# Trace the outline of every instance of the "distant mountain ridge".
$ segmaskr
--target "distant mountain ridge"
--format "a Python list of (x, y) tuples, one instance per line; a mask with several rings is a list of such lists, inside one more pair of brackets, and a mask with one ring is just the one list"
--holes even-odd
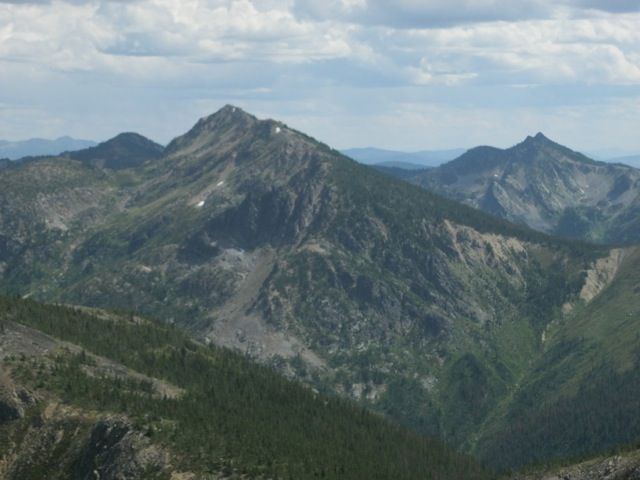
[(69, 152), (63, 152), (63, 156), (102, 168), (116, 169), (136, 167), (147, 161), (155, 159), (161, 156), (164, 151), (164, 147), (136, 133), (122, 133), (111, 139), (94, 146), (85, 149)]
[(50, 140), (37, 138), (21, 141), (12, 141), (0, 140), (0, 158), (6, 158), (13, 160), (30, 156), (57, 155), (63, 152), (83, 149), (95, 146), (97, 142), (86, 140), (80, 140), (67, 136), (63, 136), (54, 140)]
[(414, 152), (406, 152), (380, 149), (372, 147), (366, 148), (351, 148), (342, 150), (341, 153), (355, 160), (368, 165), (380, 165), (393, 167), (396, 166), (403, 168), (420, 168), (436, 166), (453, 159), (464, 153), (466, 149), (429, 150)]
[(506, 150), (489, 147), (475, 147), (458, 158), (433, 169), (411, 177), (410, 181), (431, 190), (485, 211), (551, 234), (597, 242), (629, 243), (636, 241), (638, 232), (637, 221), (640, 217), (640, 170), (624, 165), (596, 161), (556, 143), (539, 133)]
[(628, 155), (607, 159), (608, 162), (614, 163), (618, 163), (631, 166), (635, 168), (640, 168), (640, 153), (635, 155)]

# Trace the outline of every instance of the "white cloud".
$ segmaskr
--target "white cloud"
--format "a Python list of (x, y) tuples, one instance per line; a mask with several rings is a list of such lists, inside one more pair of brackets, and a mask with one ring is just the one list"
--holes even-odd
[(198, 61), (258, 61), (299, 62), (350, 55), (350, 46), (343, 30), (330, 25), (322, 26), (297, 20), (286, 10), (276, 8), (267, 10), (258, 8), (249, 0), (236, 0), (229, 2), (170, 2), (166, 0), (157, 0), (136, 4), (105, 4), (100, 10), (100, 16), (111, 29), (119, 33), (116, 39), (103, 47), (106, 53), (121, 55), (175, 55)]
[[(282, 118), (336, 146), (348, 146), (347, 132), (355, 138), (368, 138), (382, 146), (411, 141), (409, 131), (419, 143), (418, 129), (401, 125), (413, 121), (439, 131), (440, 140), (460, 134), (454, 119), (464, 117), (464, 126), (477, 122), (476, 132), (507, 136), (511, 115), (552, 123), (541, 108), (563, 117), (567, 111), (581, 112), (585, 104), (599, 105), (602, 112), (626, 118), (630, 128), (640, 126), (633, 116), (619, 113), (625, 104), (637, 104), (640, 97), (640, 19), (636, 2), (593, 0), (453, 0), (446, 2), (431, 0), (326, 0), (144, 0), (132, 1), (102, 0), (0, 1), (0, 69), (2, 73), (0, 139), (19, 129), (11, 125), (10, 112), (23, 119), (33, 114), (32, 128), (42, 128), (21, 136), (75, 134), (70, 128), (95, 129), (96, 135), (81, 134), (99, 140), (121, 129), (119, 113), (130, 130), (140, 130), (158, 141), (167, 141), (196, 119), (228, 103), (236, 103), (259, 115)], [(429, 114), (440, 117), (433, 126), (428, 120)], [(174, 125), (163, 121), (165, 117), (179, 118)], [(620, 123), (615, 119), (601, 119), (609, 125)], [(350, 119), (339, 129), (341, 120), (328, 115)], [(445, 126), (455, 129), (451, 135), (443, 133)], [(26, 130), (30, 122), (17, 122)]]
[(541, 21), (482, 23), (469, 26), (400, 32), (396, 40), (421, 57), (412, 67), (424, 77), (432, 81), (440, 75), (444, 80), (454, 78), (457, 84), (472, 81), (497, 83), (506, 85), (523, 83), (576, 82), (625, 84), (640, 81), (636, 46), (640, 40), (640, 24), (637, 20), (618, 23), (608, 20), (585, 20)]

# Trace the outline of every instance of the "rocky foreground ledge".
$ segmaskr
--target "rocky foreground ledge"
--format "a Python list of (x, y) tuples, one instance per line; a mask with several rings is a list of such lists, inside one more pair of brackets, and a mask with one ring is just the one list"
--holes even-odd
[(636, 450), (605, 457), (601, 457), (574, 465), (556, 468), (550, 470), (519, 474), (512, 476), (510, 480), (640, 480), (640, 450)]

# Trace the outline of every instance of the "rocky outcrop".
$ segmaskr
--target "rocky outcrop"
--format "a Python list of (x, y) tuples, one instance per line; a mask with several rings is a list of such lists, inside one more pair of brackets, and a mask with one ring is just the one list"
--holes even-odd
[(98, 421), (92, 428), (89, 439), (84, 445), (76, 464), (77, 478), (89, 480), (98, 479), (104, 480), (111, 479), (115, 480), (140, 478), (145, 472), (161, 472), (166, 465), (167, 457), (159, 448), (151, 445), (146, 437), (134, 431), (131, 425), (126, 419), (119, 417), (109, 417)]
[(612, 456), (591, 460), (578, 464), (559, 468), (552, 471), (541, 471), (511, 476), (511, 480), (626, 480), (640, 480), (640, 451), (634, 451), (632, 452), (627, 452)]
[(28, 390), (22, 387), (14, 385), (13, 381), (4, 373), (0, 370), (0, 425), (19, 419), (24, 417), (26, 409), (35, 405), (38, 400), (36, 396)]
[(85, 480), (117, 480), (141, 478), (146, 474), (154, 478), (167, 473), (169, 455), (159, 447), (152, 444), (149, 438), (142, 432), (136, 431), (124, 416), (109, 416), (96, 419), (90, 414), (50, 401), (42, 401), (34, 408), (27, 411), (18, 407), (8, 412), (12, 415), (0, 427), (0, 435), (4, 440), (3, 454), (0, 460), (0, 478), (7, 480), (19, 479), (74, 478)]
[[(169, 469), (169, 456), (167, 452), (152, 443), (144, 430), (135, 429), (127, 417), (89, 412), (77, 407), (62, 403), (54, 397), (34, 392), (33, 387), (13, 378), (11, 359), (44, 356), (57, 348), (80, 350), (76, 346), (58, 341), (36, 330), (8, 321), (2, 321), (0, 333), (0, 478), (4, 480), (23, 479), (71, 478), (86, 480), (111, 480), (137, 479), (146, 474), (155, 479)], [(98, 358), (97, 365), (103, 375), (114, 370), (113, 363)], [(170, 391), (164, 389), (163, 394), (171, 395)]]
[(36, 404), (37, 398), (34, 394), (23, 388), (19, 388), (14, 390), (2, 391), (0, 394), (0, 424), (13, 421), (24, 417), (26, 409)]
[(625, 249), (613, 249), (608, 257), (598, 259), (594, 264), (592, 268), (587, 271), (587, 276), (583, 287), (580, 293), (580, 299), (586, 302), (591, 300), (605, 287), (612, 281), (620, 265), (628, 251)]

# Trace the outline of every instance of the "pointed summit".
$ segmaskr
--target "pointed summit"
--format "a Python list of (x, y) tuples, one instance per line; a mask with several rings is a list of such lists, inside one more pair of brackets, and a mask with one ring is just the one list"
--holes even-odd
[(222, 125), (226, 123), (235, 123), (251, 121), (255, 121), (259, 120), (255, 116), (248, 113), (238, 107), (228, 104), (213, 114), (201, 118), (193, 128), (202, 128), (205, 126), (214, 127)]
[(539, 132), (535, 135), (534, 139), (538, 141), (547, 140), (549, 139), (543, 134), (544, 133)]
[(528, 141), (535, 142), (550, 141), (542, 132), (538, 132), (533, 137), (528, 135), (524, 142)]
[(187, 133), (172, 140), (168, 146), (166, 151), (169, 155), (179, 150), (184, 151), (184, 150), (195, 151), (207, 145), (220, 136), (230, 134), (232, 131), (245, 132), (260, 121), (257, 118), (241, 109), (232, 105), (226, 105), (215, 113), (200, 119)]
[(587, 163), (591, 165), (599, 163), (589, 158), (584, 155), (558, 143), (550, 139), (540, 132), (533, 137), (529, 136), (522, 142), (504, 151), (516, 155), (523, 161), (531, 161), (543, 159), (559, 161), (563, 161), (569, 159), (579, 162)]
[(551, 140), (542, 133), (538, 132), (535, 136), (527, 136), (525, 140), (519, 144), (511, 148), (516, 148), (520, 146), (530, 146), (539, 147), (545, 145), (558, 145)]

